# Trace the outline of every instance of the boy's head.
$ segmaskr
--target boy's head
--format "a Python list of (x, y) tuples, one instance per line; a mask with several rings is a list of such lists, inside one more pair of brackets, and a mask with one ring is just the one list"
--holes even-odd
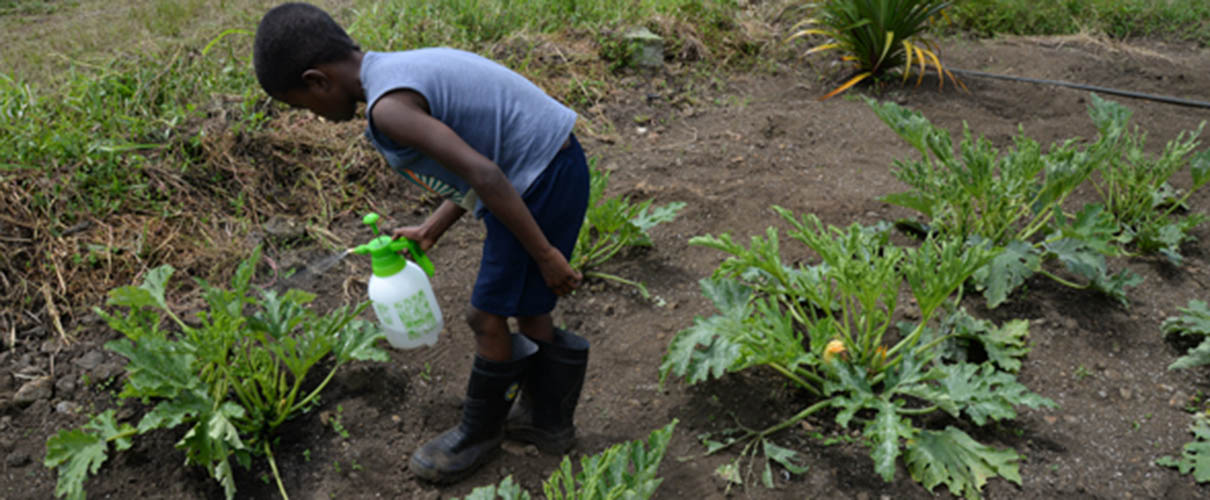
[[(264, 15), (258, 26), (254, 41), (253, 58), (257, 79), (265, 91), (275, 98), (289, 102), (284, 96), (300, 94), (316, 84), (311, 77), (320, 65), (345, 61), (361, 49), (344, 30), (326, 12), (312, 5), (301, 3), (286, 3), (273, 8)], [(307, 105), (314, 111), (323, 114), (312, 106)]]

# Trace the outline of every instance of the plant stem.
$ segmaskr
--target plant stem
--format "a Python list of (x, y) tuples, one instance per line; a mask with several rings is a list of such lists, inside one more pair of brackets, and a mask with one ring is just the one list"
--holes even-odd
[(288, 500), (288, 495), (285, 489), (273, 455), (268, 440), (263, 441), (263, 447), (280, 493), (284, 500)]
[(1054, 274), (1049, 272), (1044, 269), (1039, 269), (1038, 272), (1047, 277), (1057, 282), (1062, 285), (1072, 288), (1077, 289), (1087, 289), (1090, 285), (1087, 284), (1083, 285), (1070, 281), (1064, 279)]
[(289, 415), (309, 404), (326, 386), (333, 377), (341, 363), (337, 363), (319, 385), (309, 394), (306, 397), (290, 407), (288, 411), (283, 414), (285, 415)]
[[(817, 396), (821, 395), (820, 391), (814, 386), (804, 380), (788, 369), (775, 362), (772, 362), (768, 365), (795, 382), (801, 387), (807, 390)], [(819, 378), (813, 374), (808, 374), (804, 372), (804, 375), (808, 375), (810, 377)], [(817, 383), (823, 380), (816, 380)]]
[(646, 299), (650, 299), (650, 295), (645, 286), (639, 282), (630, 280), (614, 275), (606, 273), (594, 271), (584, 271), (583, 274), (586, 277), (594, 277), (609, 280), (626, 284), (633, 286), (638, 289), (642, 297)]
[(757, 437), (762, 438), (786, 428), (798, 422), (816, 412), (830, 405), (835, 398), (828, 398), (812, 405), (801, 411), (789, 419), (759, 432)]

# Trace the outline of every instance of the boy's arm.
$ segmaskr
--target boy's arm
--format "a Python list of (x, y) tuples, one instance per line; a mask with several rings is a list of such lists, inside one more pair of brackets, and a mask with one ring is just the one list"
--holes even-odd
[(433, 159), (467, 182), (476, 193), (485, 207), (509, 229), (539, 266), (547, 285), (559, 295), (570, 293), (579, 283), (581, 275), (572, 269), (560, 251), (549, 243), (517, 192), (496, 164), (470, 147), (452, 129), (433, 117), (426, 111), (427, 105), (419, 94), (405, 89), (387, 94), (378, 100), (371, 112), (375, 126), (394, 141), (416, 149)]
[(420, 226), (407, 226), (394, 229), (391, 234), (395, 237), (405, 237), (417, 242), (420, 247), (421, 251), (428, 251), (437, 241), (467, 210), (447, 198)]

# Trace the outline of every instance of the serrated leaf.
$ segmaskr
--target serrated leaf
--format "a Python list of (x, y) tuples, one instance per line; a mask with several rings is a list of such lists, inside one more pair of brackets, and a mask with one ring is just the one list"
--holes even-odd
[(111, 305), (138, 308), (149, 306), (157, 307), (163, 310), (167, 310), (167, 305), (165, 299), (165, 283), (175, 270), (169, 265), (163, 265), (149, 271), (144, 278), (144, 282), (137, 287), (129, 286), (120, 287), (110, 291), (107, 303)]
[(1027, 243), (1020, 241), (1012, 241), (1005, 246), (1002, 252), (995, 257), (986, 265), (975, 272), (973, 278), (982, 290), (989, 308), (994, 308), (1004, 302), (1013, 291), (1022, 284), (1040, 268), (1041, 258), (1036, 249)]
[(762, 441), (765, 456), (786, 468), (792, 474), (798, 475), (807, 471), (808, 467), (800, 465), (796, 462), (799, 458), (798, 452), (787, 448), (781, 447), (766, 439)]
[(204, 413), (214, 406), (208, 394), (203, 391), (195, 390), (183, 391), (174, 399), (162, 401), (158, 404), (140, 420), (138, 427), (139, 434), (161, 428), (171, 428), (191, 420)]
[[(1061, 225), (1059, 229), (1066, 238), (1077, 241), (1084, 248), (1103, 255), (1116, 255), (1120, 253), (1113, 243), (1120, 229), (1112, 214), (1104, 209), (1102, 204), (1086, 204), (1069, 223)], [(1056, 213), (1056, 218), (1063, 218), (1061, 213)]]
[(900, 439), (911, 439), (917, 431), (913, 427), (909, 420), (900, 416), (896, 405), (884, 399), (879, 399), (876, 406), (877, 412), (874, 418), (865, 429), (865, 436), (871, 440), (873, 449), (871, 455), (874, 461), (875, 470), (885, 482), (890, 482), (894, 479), (895, 462), (900, 453), (901, 443)]
[(951, 328), (950, 334), (958, 338), (979, 342), (990, 360), (1005, 371), (1015, 373), (1020, 369), (1022, 360), (1029, 351), (1026, 341), (1029, 331), (1029, 320), (1012, 320), (998, 326), (989, 321), (977, 319), (969, 315), (964, 308), (945, 319)]
[(1018, 467), (1019, 455), (1011, 449), (997, 449), (976, 442), (964, 432), (951, 426), (942, 431), (924, 430), (907, 443), (905, 451), (905, 462), (911, 476), (931, 491), (939, 484), (944, 484), (952, 494), (970, 499), (980, 498), (982, 489), (989, 478), (999, 476), (1020, 485), (1021, 481)]
[(245, 416), (245, 409), (234, 403), (228, 401), (215, 410), (200, 416), (197, 422), (176, 445), (179, 449), (186, 449), (187, 462), (202, 466), (208, 470), (213, 478), (221, 485), (228, 499), (233, 499), (236, 489), (230, 465), (229, 458), (233, 451), (246, 449), (237, 429), (231, 420)]
[(1194, 423), (1190, 425), (1190, 430), (1194, 435), (1194, 440), (1184, 445), (1181, 457), (1162, 457), (1155, 462), (1159, 465), (1176, 468), (1183, 474), (1188, 474), (1192, 472), (1195, 480), (1200, 483), (1210, 482), (1210, 417), (1200, 415), (1195, 417)]
[(660, 367), (660, 385), (671, 374), (684, 377), (689, 384), (694, 384), (712, 377), (720, 377), (729, 370), (737, 370), (747, 366), (741, 363), (741, 345), (732, 339), (744, 334), (748, 328), (744, 321), (750, 311), (748, 304), (750, 296), (745, 288), (727, 279), (704, 279), (700, 282), (704, 293), (718, 305), (724, 313), (706, 318), (696, 317), (693, 326), (677, 333), (670, 343)]
[(105, 343), (106, 348), (128, 359), (126, 370), (128, 376), (127, 383), (123, 390), (123, 396), (173, 398), (181, 391), (197, 386), (201, 382), (193, 375), (192, 366), (196, 358), (178, 343), (163, 339), (145, 337), (137, 342), (126, 339), (121, 339)]
[(642, 231), (646, 232), (658, 224), (674, 221), (680, 210), (686, 206), (686, 202), (672, 202), (665, 205), (655, 207), (648, 212), (646, 206), (630, 221)]
[(376, 341), (385, 336), (382, 330), (375, 324), (361, 320), (353, 320), (346, 325), (337, 335), (335, 342), (332, 347), (332, 353), (341, 364), (350, 360), (375, 361), (385, 362), (389, 360), (388, 354), (376, 345)]
[(738, 313), (742, 314), (752, 299), (752, 289), (734, 280), (726, 279), (707, 279), (699, 280), (703, 295), (710, 299), (721, 313), (729, 315)]
[(116, 451), (121, 451), (130, 448), (132, 444), (129, 436), (134, 433), (135, 429), (128, 424), (120, 424), (116, 421), (115, 410), (111, 409), (91, 418), (83, 428), (94, 431), (104, 440), (108, 442), (112, 442)]
[(83, 500), (85, 496), (83, 484), (90, 475), (95, 474), (107, 459), (108, 448), (105, 440), (100, 436), (80, 430), (61, 431), (47, 441), (47, 453), (43, 463), (46, 468), (58, 468), (58, 479), (55, 490), (56, 497), (66, 497), (70, 500)]
[(963, 364), (945, 365), (938, 368), (945, 376), (938, 381), (942, 391), (978, 425), (983, 425), (989, 420), (1002, 420), (1016, 417), (1014, 406), (1023, 405), (1033, 408), (1057, 406), (1053, 401), (1031, 392), (1010, 373), (998, 371), (990, 364), (977, 365), (964, 363)]
[(1185, 354), (1169, 365), (1168, 370), (1186, 369), (1201, 366), (1210, 365), (1210, 338), (1204, 341), (1194, 348), (1189, 350)]

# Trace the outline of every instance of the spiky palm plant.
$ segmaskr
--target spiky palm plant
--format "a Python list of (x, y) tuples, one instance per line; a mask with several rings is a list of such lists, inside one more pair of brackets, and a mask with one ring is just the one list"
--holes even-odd
[(880, 76), (890, 70), (902, 68), (903, 82), (907, 81), (914, 65), (918, 66), (917, 85), (921, 82), (930, 62), (938, 73), (943, 87), (946, 76), (960, 86), (953, 74), (945, 69), (938, 58), (936, 44), (922, 37), (922, 33), (952, 2), (941, 0), (823, 0), (810, 5), (814, 15), (796, 24), (789, 40), (811, 35), (825, 36), (827, 40), (809, 49), (806, 54), (835, 50), (843, 54), (842, 60), (855, 63), (857, 74), (819, 100), (826, 100), (869, 78)]

